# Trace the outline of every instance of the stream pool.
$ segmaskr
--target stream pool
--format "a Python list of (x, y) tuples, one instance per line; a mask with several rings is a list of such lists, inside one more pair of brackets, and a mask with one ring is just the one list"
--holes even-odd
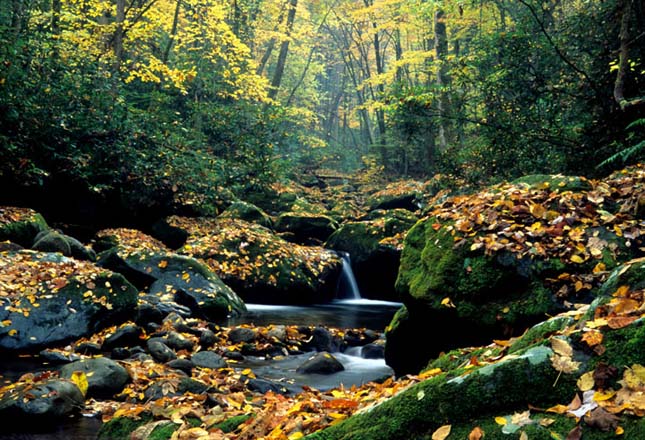
[[(283, 306), (252, 304), (247, 304), (248, 312), (241, 317), (231, 318), (221, 324), (229, 327), (241, 324), (253, 324), (257, 326), (278, 325), (316, 325), (341, 328), (365, 328), (382, 332), (400, 306), (399, 303), (361, 299), (336, 300), (331, 303), (307, 306)], [(257, 377), (280, 382), (292, 392), (298, 392), (303, 385), (323, 390), (329, 389), (340, 385), (349, 386), (379, 379), (392, 374), (392, 370), (386, 365), (383, 359), (364, 359), (360, 357), (360, 351), (356, 348), (351, 348), (343, 353), (333, 353), (346, 369), (344, 371), (330, 375), (311, 374), (307, 375), (296, 373), (295, 369), (314, 353), (310, 353), (276, 359), (249, 357), (234, 365), (235, 369), (251, 368)], [(94, 440), (102, 423), (97, 418), (79, 417), (63, 421), (58, 426), (52, 427), (30, 426), (28, 432), (11, 432), (11, 426), (4, 426), (0, 432), (0, 440)], [(0, 362), (0, 380), (16, 380), (22, 373), (44, 368), (35, 364), (18, 361), (17, 363)]]

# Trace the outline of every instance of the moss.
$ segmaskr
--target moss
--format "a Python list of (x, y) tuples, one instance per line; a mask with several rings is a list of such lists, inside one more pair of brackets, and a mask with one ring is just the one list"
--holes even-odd
[(554, 175), (536, 174), (521, 177), (511, 182), (514, 184), (525, 184), (536, 189), (549, 189), (555, 191), (577, 191), (592, 190), (592, 185), (585, 177), (572, 176)]
[(528, 403), (539, 406), (545, 406), (569, 400), (575, 391), (575, 375), (561, 375), (556, 388), (552, 387), (558, 372), (553, 370), (548, 359), (552, 351), (544, 347), (527, 351), (524, 356), (478, 369), (463, 378), (448, 380), (443, 376), (429, 379), (405, 391), (368, 412), (356, 415), (339, 424), (306, 438), (326, 440), (337, 439), (347, 440), (352, 439), (404, 439), (429, 437), (439, 426), (449, 423), (458, 425), (487, 415), (491, 418), (520, 408), (524, 409)]
[(39, 214), (34, 212), (28, 219), (20, 221), (0, 225), (0, 241), (8, 240), (27, 248), (32, 247), (34, 238), (37, 234), (49, 228), (44, 218)]
[(146, 440), (167, 440), (171, 438), (173, 433), (180, 427), (174, 423), (170, 422), (169, 423), (156, 427), (150, 434)]
[(573, 319), (569, 317), (559, 317), (547, 320), (534, 326), (529, 329), (517, 340), (509, 347), (509, 354), (515, 353), (521, 351), (534, 345), (540, 343), (551, 335), (563, 329), (572, 323)]
[(149, 413), (142, 413), (138, 419), (127, 417), (117, 417), (102, 425), (97, 435), (97, 440), (106, 440), (125, 439), (130, 438), (130, 434), (142, 425), (146, 424), (152, 420), (152, 415)]
[(635, 364), (645, 365), (645, 350), (642, 349), (645, 344), (645, 328), (644, 321), (641, 319), (622, 329), (604, 331), (603, 344), (607, 350), (600, 356), (592, 358), (594, 363), (602, 362), (619, 367)]
[(252, 417), (253, 417), (253, 414), (244, 414), (229, 418), (221, 423), (213, 425), (208, 429), (216, 428), (221, 430), (225, 433), (230, 433), (234, 431), (242, 424)]

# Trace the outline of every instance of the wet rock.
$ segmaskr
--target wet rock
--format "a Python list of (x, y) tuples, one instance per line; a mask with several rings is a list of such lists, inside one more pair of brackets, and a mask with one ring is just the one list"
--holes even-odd
[(214, 390), (203, 382), (187, 377), (182, 377), (178, 383), (173, 379), (160, 379), (147, 388), (144, 393), (147, 400), (156, 400), (165, 397), (179, 396), (189, 392), (196, 394), (201, 394)]
[(237, 351), (225, 351), (223, 355), (225, 358), (234, 360), (239, 361), (241, 361), (245, 359), (244, 355), (241, 352)]
[[(105, 327), (128, 319), (133, 316), (136, 309), (138, 291), (123, 276), (102, 269), (89, 262), (74, 260), (55, 253), (46, 253), (30, 251), (0, 253), (0, 277), (6, 282), (0, 302), (0, 321), (11, 324), (0, 327), (0, 348), (11, 351), (27, 351), (51, 346), (87, 336)], [(41, 281), (34, 284), (34, 280)]]
[(147, 345), (148, 350), (151, 356), (158, 362), (163, 363), (176, 359), (177, 356), (176, 353), (165, 344), (157, 340), (148, 340)]
[(25, 419), (31, 423), (38, 422), (44, 419), (56, 421), (62, 417), (78, 412), (84, 405), (84, 398), (80, 390), (73, 382), (62, 379), (52, 379), (36, 383), (26, 383), (16, 384), (13, 388), (6, 390), (0, 399), (0, 420), (13, 425), (18, 419)]
[(241, 201), (237, 201), (232, 203), (229, 207), (220, 214), (219, 217), (224, 218), (232, 218), (244, 220), (248, 222), (255, 223), (268, 228), (272, 228), (273, 223), (270, 217), (261, 209), (250, 203)]
[(323, 327), (317, 327), (313, 329), (312, 338), (308, 345), (309, 347), (314, 349), (317, 351), (336, 351), (337, 347), (334, 341), (333, 336), (330, 331)]
[(286, 341), (287, 337), (287, 335), (286, 326), (282, 325), (277, 325), (270, 329), (267, 334), (268, 337), (276, 339), (278, 341), (282, 342)]
[(410, 180), (411, 181), (402, 181), (390, 183), (383, 189), (373, 194), (366, 199), (366, 204), (371, 210), (382, 209), (386, 210), (391, 209), (404, 209), (415, 212), (422, 206), (424, 195), (425, 187), (423, 183)]
[(80, 356), (74, 353), (70, 354), (65, 354), (65, 353), (53, 350), (44, 350), (39, 353), (39, 355), (42, 360), (47, 362), (51, 365), (57, 365), (64, 364), (80, 360)]
[(226, 361), (218, 354), (214, 352), (210, 351), (200, 351), (191, 356), (191, 360), (194, 365), (198, 367), (214, 369), (223, 368), (227, 366)]
[(289, 390), (279, 383), (259, 378), (255, 378), (249, 380), (246, 385), (249, 390), (263, 394), (264, 394), (270, 391), (274, 393), (286, 395), (289, 394)]
[(130, 358), (132, 355), (131, 351), (127, 348), (123, 347), (116, 347), (111, 351), (110, 356), (110, 358), (114, 360), (122, 360)]
[(242, 342), (246, 343), (247, 342), (251, 342), (255, 340), (257, 336), (257, 332), (253, 329), (242, 327), (238, 327), (231, 330), (228, 335), (228, 339), (230, 343), (236, 344)]
[(82, 371), (87, 375), (88, 385), (87, 397), (104, 397), (108, 398), (121, 391), (130, 378), (129, 374), (125, 368), (113, 360), (106, 358), (95, 358), (91, 359), (85, 359), (63, 366), (60, 371), (61, 378), (70, 378), (75, 371)]
[(371, 343), (366, 345), (361, 348), (361, 357), (368, 359), (380, 359), (384, 358), (384, 344), (379, 344)]
[(31, 248), (34, 250), (45, 252), (59, 252), (65, 256), (72, 257), (79, 260), (96, 261), (96, 254), (94, 250), (85, 246), (80, 241), (61, 232), (51, 229), (38, 233), (34, 239), (34, 243)]
[(296, 369), (297, 372), (303, 374), (332, 374), (344, 370), (344, 367), (334, 356), (327, 352), (320, 352), (310, 358)]
[(140, 336), (142, 335), (142, 328), (132, 324), (127, 324), (120, 327), (111, 335), (105, 339), (102, 345), (102, 350), (109, 351), (116, 347), (128, 347), (141, 344)]
[(280, 215), (275, 224), (275, 229), (280, 232), (286, 232), (294, 234), (294, 240), (298, 243), (306, 243), (312, 239), (316, 239), (322, 241), (326, 240), (338, 227), (337, 222), (332, 218), (326, 215), (306, 212), (288, 212)]
[(74, 349), (76, 353), (84, 355), (99, 355), (102, 351), (101, 346), (95, 343), (87, 342), (83, 342), (77, 345), (76, 345)]

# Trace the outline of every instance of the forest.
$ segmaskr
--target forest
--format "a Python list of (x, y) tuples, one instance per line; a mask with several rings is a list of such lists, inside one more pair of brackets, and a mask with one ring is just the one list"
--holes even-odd
[(645, 438), (645, 356), (641, 349), (645, 308), (645, 45), (645, 0), (1, 0), (0, 9), (0, 352), (0, 412), (9, 439), (26, 433), (48, 439), (387, 439), (566, 439)]

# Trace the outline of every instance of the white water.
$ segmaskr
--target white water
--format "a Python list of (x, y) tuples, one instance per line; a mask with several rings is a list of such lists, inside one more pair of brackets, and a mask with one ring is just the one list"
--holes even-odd
[(361, 299), (361, 294), (351, 267), (350, 254), (343, 252), (338, 253), (342, 258), (343, 262), (341, 275), (339, 279), (336, 298), (340, 300), (357, 300)]

